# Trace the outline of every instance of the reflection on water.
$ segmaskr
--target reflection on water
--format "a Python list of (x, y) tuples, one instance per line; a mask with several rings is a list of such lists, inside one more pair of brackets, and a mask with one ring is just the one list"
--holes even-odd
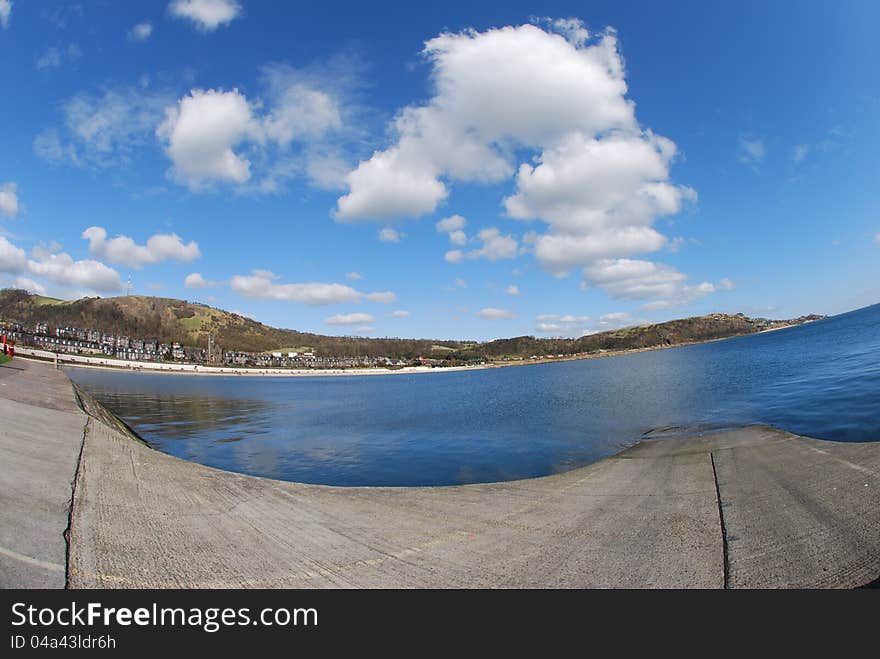
[(601, 359), (481, 371), (410, 375), (292, 378), (216, 377), (68, 369), (71, 376), (160, 450), (209, 465), (262, 476), (317, 483), (345, 485), (432, 485), (495, 481), (546, 475), (588, 464), (638, 441), (645, 431), (666, 426), (772, 424), (797, 433), (841, 441), (880, 440), (880, 305), (800, 327), (708, 344)]

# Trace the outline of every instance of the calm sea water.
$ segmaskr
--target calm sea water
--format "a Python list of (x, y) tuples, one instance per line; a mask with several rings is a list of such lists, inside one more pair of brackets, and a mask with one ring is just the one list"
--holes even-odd
[(636, 443), (647, 430), (668, 426), (723, 426), (766, 423), (800, 434), (836, 441), (880, 441), (880, 305), (798, 327), (701, 345), (598, 359), (489, 370), (408, 375), (292, 378), (214, 377), (69, 369), (72, 378), (131, 425), (157, 449), (207, 465), (266, 477), (334, 485), (437, 485), (496, 481), (545, 475), (582, 466)]

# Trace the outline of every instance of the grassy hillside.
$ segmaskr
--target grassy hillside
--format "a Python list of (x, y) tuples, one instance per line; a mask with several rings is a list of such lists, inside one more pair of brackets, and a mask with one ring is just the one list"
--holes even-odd
[(426, 340), (394, 339), (374, 339), (326, 336), (270, 327), (245, 317), (201, 304), (173, 299), (143, 296), (124, 296), (105, 298), (88, 298), (67, 302), (30, 294), (16, 289), (0, 289), (0, 319), (32, 326), (38, 322), (46, 322), (50, 327), (67, 326), (98, 329), (117, 335), (157, 339), (164, 342), (176, 342), (191, 346), (206, 346), (208, 334), (213, 333), (217, 344), (226, 350), (257, 352), (285, 349), (301, 351), (310, 347), (320, 355), (353, 356), (380, 356), (413, 357), (432, 354), (435, 343), (447, 351), (456, 351), (467, 344)]
[[(486, 343), (408, 339), (379, 339), (327, 336), (271, 327), (242, 316), (204, 305), (181, 300), (142, 296), (124, 296), (108, 298), (88, 298), (67, 302), (30, 294), (22, 290), (0, 289), (0, 320), (18, 322), (30, 327), (39, 322), (46, 322), (50, 327), (63, 326), (94, 328), (117, 335), (155, 339), (192, 346), (206, 346), (208, 334), (213, 333), (216, 341), (223, 349), (253, 352), (274, 350), (303, 351), (310, 348), (321, 356), (385, 356), (397, 358), (412, 358), (420, 355), (444, 359), (498, 359), (589, 352), (637, 349), (696, 342), (752, 333), (765, 329), (768, 324), (739, 315), (714, 314), (604, 332), (575, 339), (551, 339), (528, 336), (494, 340)], [(811, 316), (791, 321), (773, 321), (774, 327), (820, 318)]]
[(482, 355), (495, 358), (552, 354), (566, 354), (588, 352), (640, 349), (704, 341), (753, 333), (765, 328), (756, 321), (743, 316), (720, 314), (668, 321), (663, 323), (631, 327), (594, 334), (575, 339), (541, 339), (528, 336), (497, 340), (481, 345), (479, 349)]

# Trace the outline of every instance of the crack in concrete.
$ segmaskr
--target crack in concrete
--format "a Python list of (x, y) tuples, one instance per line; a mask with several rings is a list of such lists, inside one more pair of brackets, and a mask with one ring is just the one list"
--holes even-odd
[(714, 452), (709, 452), (710, 458), (719, 517), (719, 521), (721, 533), (723, 560), (723, 576), (722, 589), (729, 589), (729, 560), (727, 538), (724, 516), (716, 468), (714, 458)]
[[(86, 439), (89, 431), (89, 425), (92, 417), (87, 414), (85, 423), (83, 427), (83, 432), (81, 444), (73, 479), (71, 483), (71, 495), (68, 507), (68, 512), (67, 525), (63, 533), (65, 544), (65, 561), (64, 565), (65, 577), (65, 589), (71, 589), (70, 559), (71, 549), (71, 532), (73, 520), (75, 496), (76, 496), (76, 489), (80, 479), (80, 475)], [(81, 404), (78, 396), (76, 401)]]

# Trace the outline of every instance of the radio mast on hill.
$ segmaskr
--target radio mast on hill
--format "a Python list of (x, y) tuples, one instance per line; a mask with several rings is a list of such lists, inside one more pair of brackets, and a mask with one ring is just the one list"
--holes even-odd
[(127, 280), (126, 289), (126, 295), (130, 296), (132, 293), (132, 281), (130, 273)]

